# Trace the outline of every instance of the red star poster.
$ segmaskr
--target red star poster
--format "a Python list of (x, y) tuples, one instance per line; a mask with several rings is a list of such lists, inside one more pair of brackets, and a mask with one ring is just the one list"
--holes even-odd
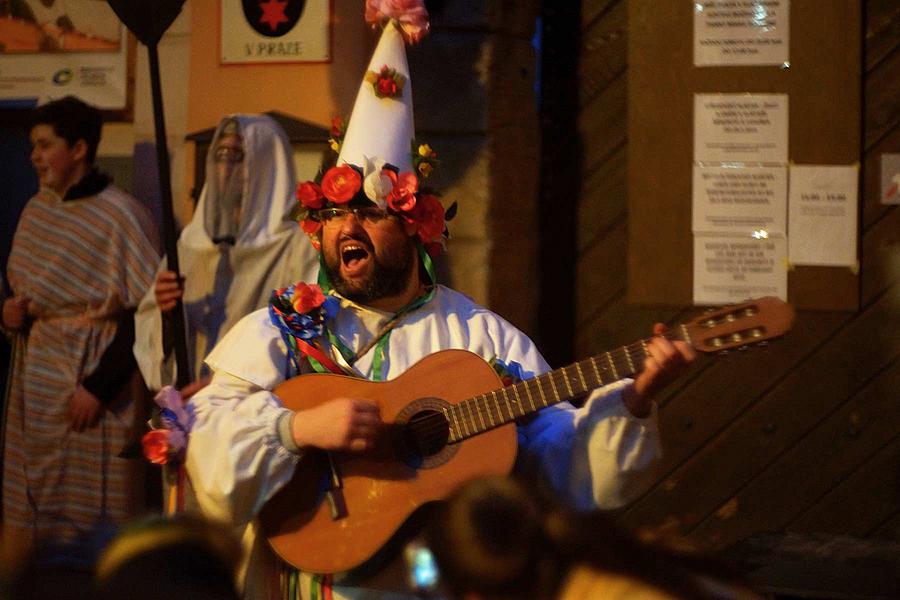
[(330, 0), (220, 0), (221, 30), (221, 63), (271, 63), (326, 62), (331, 61)]

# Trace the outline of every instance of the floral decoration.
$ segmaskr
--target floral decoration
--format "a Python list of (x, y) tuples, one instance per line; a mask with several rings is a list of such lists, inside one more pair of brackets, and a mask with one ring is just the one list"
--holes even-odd
[(365, 81), (372, 84), (375, 94), (379, 98), (396, 98), (401, 97), (406, 80), (405, 76), (384, 64), (378, 72), (372, 71), (367, 71), (364, 77)]
[(406, 42), (411, 44), (420, 41), (429, 30), (428, 13), (422, 0), (366, 0), (365, 18), (368, 23), (375, 25), (383, 25), (388, 21), (392, 19), (396, 21)]
[(321, 187), (322, 194), (330, 201), (336, 204), (347, 204), (357, 193), (361, 187), (362, 180), (359, 172), (350, 165), (346, 164), (329, 169), (322, 178)]
[(182, 462), (186, 451), (188, 437), (193, 421), (192, 416), (186, 408), (180, 392), (171, 386), (164, 386), (155, 397), (155, 401), (159, 408), (157, 423), (151, 422), (151, 430), (142, 437), (143, 455), (152, 463), (161, 465)]
[[(315, 181), (302, 182), (297, 186), (296, 195), (298, 202), (291, 216), (300, 222), (301, 227), (310, 237), (312, 243), (318, 251), (320, 243), (316, 235), (323, 226), (317, 217), (318, 210), (349, 205), (358, 206), (373, 204), (391, 214), (418, 225), (417, 236), (430, 256), (435, 257), (442, 251), (449, 236), (446, 223), (454, 218), (456, 211), (455, 203), (445, 210), (436, 194), (422, 185), (422, 181), (431, 174), (438, 162), (437, 154), (428, 143), (419, 143), (413, 140), (411, 147), (413, 172), (401, 172), (394, 166), (379, 158), (366, 158), (362, 166), (347, 164), (324, 169)], [(342, 127), (343, 120), (336, 116), (332, 123)]]
[(505, 362), (497, 357), (493, 357), (489, 363), (500, 377), (504, 386), (512, 385), (523, 381), (525, 377), (523, 370), (520, 364), (514, 361)]
[(322, 335), (325, 320), (334, 316), (339, 308), (339, 300), (333, 296), (326, 296), (318, 285), (300, 282), (273, 291), (269, 305), (271, 318), (280, 328), (289, 330), (290, 334), (304, 340), (310, 340)]
[(330, 137), (328, 141), (331, 148), (335, 153), (339, 153), (342, 145), (346, 130), (346, 124), (343, 118), (339, 115), (334, 115), (331, 120), (331, 124), (329, 132)]
[(412, 155), (413, 161), (413, 165), (418, 175), (426, 179), (433, 171), (437, 162), (437, 153), (433, 151), (429, 144), (423, 144), (417, 145), (413, 140), (413, 150)]

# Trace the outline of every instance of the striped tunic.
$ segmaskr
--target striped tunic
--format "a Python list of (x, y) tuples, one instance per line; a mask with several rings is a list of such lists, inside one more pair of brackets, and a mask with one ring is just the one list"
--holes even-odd
[(12, 293), (29, 298), (34, 319), (26, 336), (19, 335), (8, 408), (3, 479), (3, 524), (25, 530), (39, 542), (67, 545), (70, 558), (89, 557), (89, 551), (100, 535), (130, 517), (138, 507), (143, 484), (135, 478), (141, 471), (140, 461), (118, 457), (124, 446), (139, 435), (137, 419), (144, 415), (136, 378), (113, 399), (106, 399), (99, 423), (79, 433), (69, 430), (69, 400), (79, 383), (96, 369), (104, 351), (113, 339), (121, 310), (134, 308), (151, 284), (158, 258), (154, 245), (155, 235), (149, 212), (137, 200), (110, 185), (94, 197), (63, 201), (49, 190), (41, 190), (23, 209), (7, 266)]

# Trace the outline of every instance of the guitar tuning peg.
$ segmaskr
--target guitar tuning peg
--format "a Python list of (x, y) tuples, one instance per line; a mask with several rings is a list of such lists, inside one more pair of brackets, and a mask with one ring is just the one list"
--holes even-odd
[(731, 350), (722, 350), (717, 353), (719, 357), (726, 357), (729, 355), (730, 351)]
[(767, 347), (769, 344), (770, 343), (766, 340), (762, 340), (764, 341), (757, 342), (755, 345), (759, 347)]
[(743, 345), (739, 347), (738, 350), (742, 352), (746, 351), (750, 348), (749, 347), (748, 345)]

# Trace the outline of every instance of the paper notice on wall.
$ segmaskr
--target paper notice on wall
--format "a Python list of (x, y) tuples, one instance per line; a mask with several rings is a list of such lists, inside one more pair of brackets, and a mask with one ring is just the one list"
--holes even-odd
[(782, 236), (786, 233), (787, 179), (787, 167), (700, 166), (693, 166), (693, 187), (692, 232), (725, 233), (764, 236), (776, 234)]
[(758, 65), (787, 65), (789, 61), (789, 41), (790, 21), (789, 0), (694, 0), (694, 66)]
[(881, 155), (881, 204), (900, 204), (900, 154), (896, 153), (885, 153)]
[(788, 94), (694, 94), (694, 162), (730, 163), (739, 162), (785, 164), (788, 159)]
[(774, 296), (787, 300), (787, 277), (786, 242), (785, 238), (757, 239), (742, 236), (694, 235), (694, 260), (693, 299), (695, 304), (710, 305), (729, 304), (760, 296)]
[(857, 263), (857, 216), (858, 166), (792, 165), (790, 169), (789, 215), (789, 259), (792, 264), (803, 265), (844, 266), (855, 267)]

